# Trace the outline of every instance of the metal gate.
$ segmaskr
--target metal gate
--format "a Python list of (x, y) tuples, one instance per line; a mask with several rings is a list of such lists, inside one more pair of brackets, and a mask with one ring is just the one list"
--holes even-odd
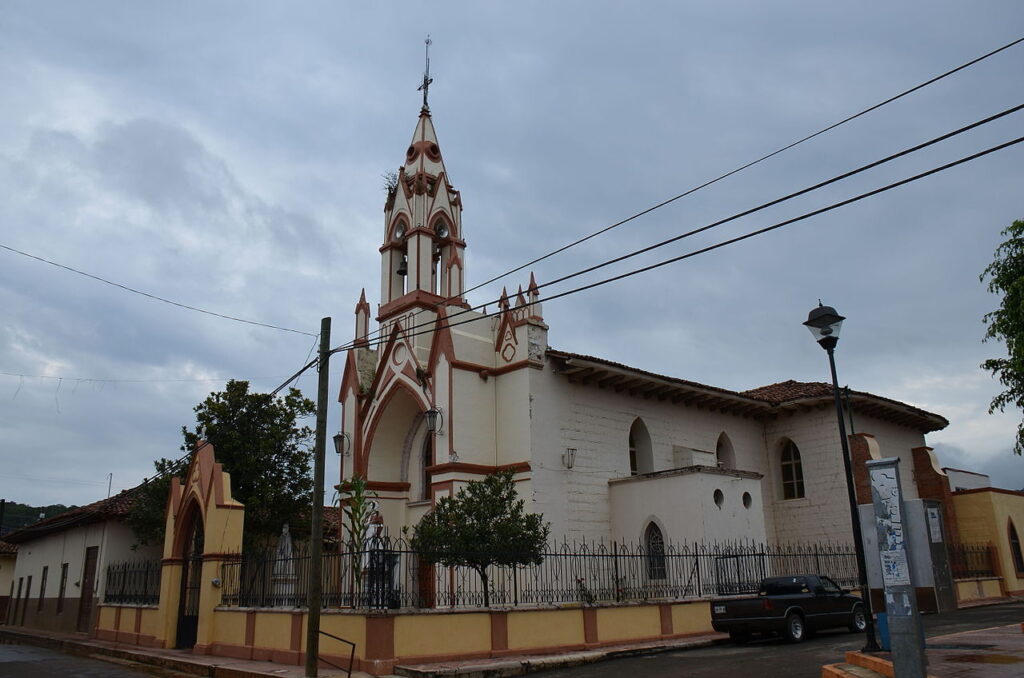
[(192, 648), (196, 644), (197, 636), (200, 594), (202, 579), (202, 572), (204, 541), (203, 529), (200, 516), (196, 516), (184, 556), (182, 575), (176, 647), (180, 649)]

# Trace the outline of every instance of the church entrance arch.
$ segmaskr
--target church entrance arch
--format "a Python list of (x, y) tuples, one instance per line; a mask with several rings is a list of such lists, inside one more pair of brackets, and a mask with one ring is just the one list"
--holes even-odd
[(202, 516), (197, 506), (192, 506), (189, 526), (182, 554), (182, 572), (178, 611), (178, 620), (175, 646), (179, 649), (189, 649), (195, 646), (197, 639), (200, 605), (204, 543), (205, 542)]

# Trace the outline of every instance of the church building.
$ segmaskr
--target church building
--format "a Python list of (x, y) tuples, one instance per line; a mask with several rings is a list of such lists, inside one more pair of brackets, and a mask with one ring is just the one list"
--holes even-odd
[[(382, 230), (380, 296), (374, 317), (378, 329), (370, 332), (371, 308), (364, 291), (356, 306), (354, 345), (348, 352), (341, 386), (342, 430), (350, 445), (342, 461), (342, 478), (362, 474), (379, 501), (381, 515), (391, 534), (415, 525), (439, 499), (496, 470), (512, 469), (528, 510), (544, 514), (554, 539), (656, 544), (738, 540), (765, 542), (851, 542), (852, 536), (838, 429), (830, 384), (787, 381), (740, 392), (641, 370), (609, 360), (550, 347), (547, 321), (533, 275), (513, 292), (503, 292), (495, 314), (473, 309), (465, 294), (469, 233), (462, 220), (462, 198), (448, 173), (429, 108), (423, 105), (395, 183), (387, 192)], [(919, 495), (917, 479), (921, 473), (940, 473), (923, 436), (948, 425), (944, 417), (886, 398), (852, 390), (847, 399), (856, 429), (854, 455), (860, 480), (865, 459), (899, 456), (906, 500), (944, 498)], [(859, 481), (858, 503), (870, 504), (867, 485)]]

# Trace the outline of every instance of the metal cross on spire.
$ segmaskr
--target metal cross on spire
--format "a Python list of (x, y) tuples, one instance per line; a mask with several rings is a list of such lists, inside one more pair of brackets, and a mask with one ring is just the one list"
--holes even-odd
[(432, 79), (429, 74), (429, 48), (432, 43), (429, 34), (425, 40), (425, 59), (426, 67), (424, 72), (422, 84), (418, 87), (418, 91), (423, 91), (423, 110), (429, 110), (428, 103), (428, 94), (429, 86), (432, 82)]

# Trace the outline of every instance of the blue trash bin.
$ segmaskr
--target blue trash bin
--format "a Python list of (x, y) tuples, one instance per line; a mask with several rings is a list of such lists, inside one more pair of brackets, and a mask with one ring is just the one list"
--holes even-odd
[(875, 617), (876, 628), (878, 633), (880, 646), (885, 651), (891, 651), (891, 647), (887, 613), (882, 612), (876, 614)]

